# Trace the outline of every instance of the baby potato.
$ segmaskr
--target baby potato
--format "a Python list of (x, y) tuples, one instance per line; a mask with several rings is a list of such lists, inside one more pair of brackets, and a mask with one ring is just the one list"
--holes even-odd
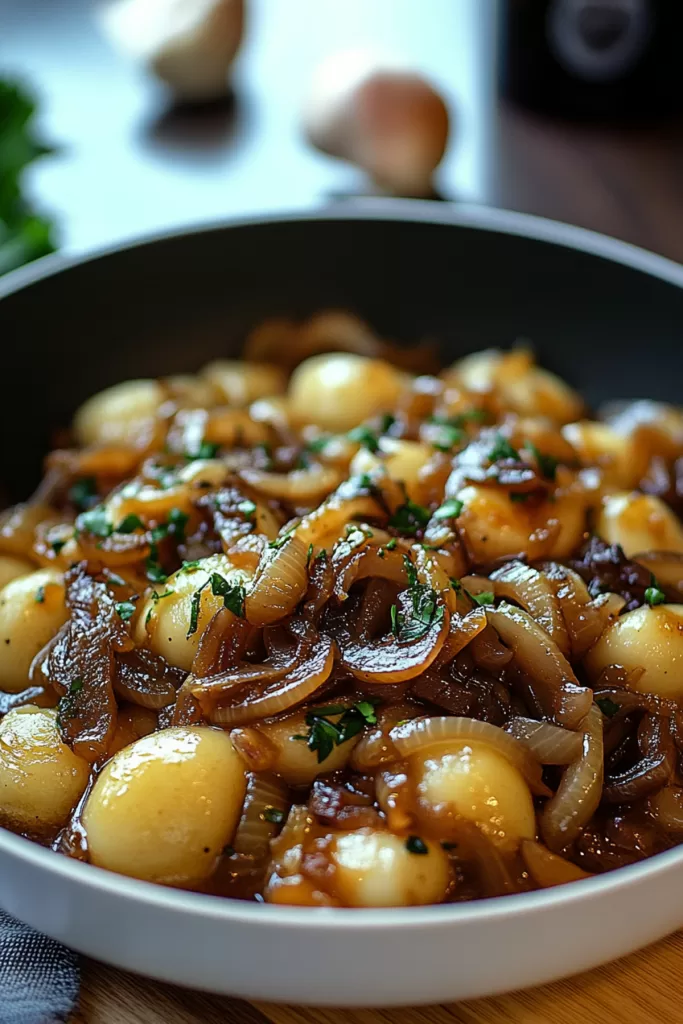
[(393, 408), (405, 386), (406, 376), (385, 361), (348, 353), (335, 353), (314, 356), (304, 361), (293, 373), (289, 387), (290, 408), (293, 416), (305, 423), (313, 423), (330, 432), (345, 432), (376, 414)]
[[(213, 594), (209, 582), (212, 574), (219, 574), (231, 585), (243, 585), (251, 576), (246, 570), (236, 569), (224, 555), (214, 555), (202, 560), (196, 568), (181, 569), (167, 579), (167, 583), (158, 588), (156, 597), (152, 594), (146, 600), (137, 619), (135, 638), (137, 643), (164, 657), (170, 664), (189, 672), (202, 634), (217, 611), (224, 607), (223, 597)], [(193, 617), (193, 601), (200, 590), (196, 620), (196, 629), (189, 635)]]
[(7, 555), (0, 555), (0, 591), (8, 583), (17, 578), (32, 572), (34, 568), (33, 564), (27, 560)]
[(584, 466), (598, 466), (602, 471), (604, 482), (619, 487), (627, 487), (634, 486), (642, 474), (635, 464), (633, 448), (629, 438), (617, 432), (607, 424), (595, 421), (584, 420), (567, 424), (562, 427), (562, 434), (575, 451)]
[(450, 879), (448, 857), (438, 843), (422, 841), (423, 853), (410, 852), (411, 840), (388, 832), (370, 829), (361, 829), (337, 836), (330, 848), (330, 857), (335, 868), (334, 885), (336, 893), (345, 905), (351, 907), (384, 907), (425, 905), (443, 902), (448, 890)]
[(683, 604), (663, 604), (653, 607), (645, 605), (622, 615), (609, 626), (589, 651), (584, 662), (591, 680), (596, 681), (602, 671), (609, 665), (619, 665), (628, 671), (643, 667), (644, 673), (629, 686), (633, 690), (675, 700), (683, 699)]
[[(497, 559), (524, 552), (534, 557), (565, 558), (578, 545), (585, 526), (585, 514), (582, 502), (570, 496), (559, 496), (553, 503), (545, 502), (541, 507), (513, 501), (507, 492), (496, 488), (471, 485), (459, 491), (457, 496), (464, 504), (458, 523), (471, 558), (475, 563), (484, 564)], [(543, 531), (553, 525), (547, 536), (547, 541), (543, 540)], [(559, 523), (559, 530), (552, 522)]]
[(231, 841), (240, 815), (246, 790), (245, 766), (226, 733), (209, 727), (194, 726), (169, 728), (141, 738), (115, 755), (100, 774), (86, 803), (83, 814), (92, 864), (129, 876), (174, 886), (195, 886), (211, 875), (225, 846)]
[(373, 453), (361, 447), (351, 461), (348, 475), (357, 476), (383, 468), (389, 477), (404, 484), (409, 498), (419, 503), (422, 496), (420, 473), (432, 457), (432, 449), (427, 445), (420, 442), (402, 440), (386, 437), (382, 437), (379, 444), (379, 453)]
[(339, 770), (345, 767), (355, 746), (360, 739), (360, 734), (339, 745), (334, 746), (330, 754), (323, 762), (319, 763), (317, 753), (309, 749), (307, 743), (295, 737), (308, 734), (308, 726), (305, 721), (305, 713), (297, 712), (271, 723), (258, 725), (259, 731), (269, 739), (277, 750), (277, 757), (270, 769), (282, 777), (287, 784), (294, 786), (310, 785), (318, 775)]
[(62, 740), (58, 730), (56, 709), (40, 709), (32, 704), (8, 711), (0, 724), (0, 822), (10, 828), (37, 837), (47, 837), (64, 825), (87, 785), (90, 769), (88, 763), (74, 754)]
[(62, 626), (68, 617), (65, 601), (64, 587), (62, 574), (53, 569), (41, 569), (11, 580), (0, 592), (0, 689), (13, 693), (19, 692), (29, 685), (28, 673), (33, 659)]
[(281, 367), (266, 363), (258, 363), (233, 360), (217, 360), (207, 365), (202, 372), (202, 376), (213, 385), (223, 401), (234, 407), (245, 407), (259, 399), (283, 393), (286, 389), (287, 375)]
[(463, 387), (474, 392), (495, 391), (505, 407), (521, 416), (543, 416), (557, 423), (564, 423), (578, 418), (584, 409), (583, 403), (577, 393), (553, 373), (535, 366), (531, 353), (527, 350), (519, 349), (506, 353), (496, 350), (484, 350), (465, 357), (453, 365), (451, 372)]
[(165, 397), (164, 390), (156, 380), (141, 379), (119, 383), (89, 398), (77, 411), (73, 423), (74, 430), (78, 443), (83, 446), (124, 442), (136, 434), (145, 423), (153, 419)]
[(598, 513), (596, 525), (596, 532), (610, 544), (619, 544), (627, 556), (654, 550), (683, 552), (683, 526), (673, 511), (659, 497), (633, 492), (621, 492), (606, 496)]
[(440, 744), (428, 752), (413, 755), (409, 763), (409, 777), (415, 777), (420, 819), (437, 828), (440, 816), (457, 815), (477, 824), (490, 840), (503, 849), (515, 849), (521, 838), (534, 839), (536, 834), (535, 814), (531, 794), (522, 774), (501, 754), (486, 743), (464, 740), (459, 743)]

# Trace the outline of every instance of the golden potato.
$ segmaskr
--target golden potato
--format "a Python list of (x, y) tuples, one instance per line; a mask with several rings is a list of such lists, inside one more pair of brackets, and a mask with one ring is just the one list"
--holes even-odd
[(90, 766), (63, 743), (57, 725), (57, 712), (53, 709), (41, 709), (31, 704), (9, 711), (0, 724), (0, 821), (3, 825), (35, 837), (48, 836), (64, 825), (85, 789), (89, 778)]
[[(310, 750), (305, 742), (294, 737), (308, 734), (309, 728), (305, 721), (305, 713), (297, 712), (273, 722), (259, 725), (259, 732), (264, 734), (273, 744), (278, 751), (276, 760), (272, 766), (272, 770), (283, 778), (290, 786), (310, 785), (318, 775), (342, 769), (347, 763), (353, 749), (359, 740), (361, 735), (353, 737), (342, 744), (334, 746), (330, 754), (324, 761), (319, 763), (317, 752)], [(334, 720), (336, 716), (327, 716)]]
[(207, 365), (202, 372), (202, 376), (213, 385), (223, 401), (234, 407), (245, 407), (259, 399), (280, 394), (286, 390), (287, 376), (283, 369), (272, 364), (247, 362), (239, 360), (217, 360)]
[(6, 584), (19, 577), (30, 573), (34, 570), (35, 566), (28, 560), (8, 555), (0, 555), (0, 590), (6, 586)]
[(621, 492), (606, 496), (598, 513), (595, 532), (610, 544), (620, 544), (627, 556), (655, 550), (683, 552), (683, 527), (674, 512), (659, 497), (633, 492)]
[(336, 432), (347, 431), (376, 414), (392, 409), (405, 386), (405, 375), (384, 361), (346, 353), (313, 356), (305, 361), (293, 372), (289, 388), (290, 408), (292, 415), (303, 423), (313, 423), (325, 430)]
[(628, 437), (620, 434), (607, 424), (595, 421), (583, 420), (562, 426), (562, 435), (572, 446), (584, 466), (595, 466), (600, 467), (604, 482), (619, 487), (634, 487), (640, 476), (638, 468), (634, 461), (633, 447)]
[(440, 744), (428, 752), (412, 755), (409, 764), (409, 773), (416, 781), (420, 818), (438, 828), (439, 815), (457, 815), (477, 824), (492, 842), (504, 849), (515, 848), (521, 838), (535, 839), (536, 825), (532, 798), (528, 787), (520, 772), (500, 753), (485, 743), (464, 740), (459, 743)]
[(68, 618), (62, 574), (52, 569), (41, 569), (13, 579), (0, 592), (0, 689), (14, 693), (25, 689), (29, 684), (28, 674), (33, 659), (57, 632)]
[(245, 766), (226, 733), (212, 728), (195, 726), (169, 728), (139, 739), (116, 754), (100, 774), (84, 808), (83, 819), (92, 863), (125, 875), (175, 886), (191, 886), (199, 884), (211, 875), (225, 846), (231, 841), (240, 815), (246, 790)]
[[(170, 576), (165, 584), (159, 586), (155, 597), (153, 592), (146, 600), (138, 617), (135, 632), (136, 642), (163, 656), (170, 664), (189, 672), (202, 634), (215, 613), (224, 606), (223, 598), (213, 594), (209, 583), (212, 573), (220, 574), (229, 584), (242, 585), (249, 579), (248, 571), (235, 569), (224, 555), (216, 555), (202, 560), (196, 568), (182, 569)], [(194, 632), (190, 633), (193, 616), (193, 601), (199, 592), (195, 628)]]
[(643, 606), (620, 616), (603, 633), (587, 654), (584, 663), (592, 681), (596, 681), (603, 669), (610, 665), (619, 665), (628, 670), (644, 668), (644, 674), (630, 685), (632, 689), (676, 700), (683, 698), (683, 604), (662, 604), (654, 607)]
[(74, 418), (73, 426), (78, 444), (85, 446), (94, 444), (121, 443), (131, 439), (145, 424), (153, 419), (165, 397), (164, 390), (157, 381), (140, 379), (119, 383), (89, 398), (78, 410)]
[[(422, 840), (416, 844), (414, 838), (400, 837), (389, 832), (370, 829), (362, 829), (337, 836), (331, 847), (330, 854), (334, 869), (334, 891), (347, 907), (382, 907), (423, 905), (442, 902), (446, 895), (450, 880), (448, 858), (439, 844)], [(423, 851), (411, 853), (411, 847)]]

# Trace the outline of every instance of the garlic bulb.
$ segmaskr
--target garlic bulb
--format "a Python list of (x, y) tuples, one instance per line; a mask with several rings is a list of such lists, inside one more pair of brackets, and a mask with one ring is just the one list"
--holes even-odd
[(142, 63), (171, 88), (178, 99), (193, 102), (215, 99), (227, 93), (229, 71), (240, 46), (244, 28), (244, 0), (119, 0), (103, 10), (102, 21), (106, 33), (116, 45)]
[(365, 51), (349, 51), (329, 57), (316, 71), (304, 117), (305, 131), (312, 144), (325, 153), (348, 160), (365, 170), (380, 188), (398, 195), (413, 196), (428, 195), (433, 191), (432, 174), (444, 155), (449, 134), (449, 114), (442, 96), (418, 73)]

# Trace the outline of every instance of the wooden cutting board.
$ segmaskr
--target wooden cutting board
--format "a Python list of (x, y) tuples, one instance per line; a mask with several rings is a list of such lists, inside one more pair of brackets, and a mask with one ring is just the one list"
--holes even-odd
[(494, 998), (416, 1009), (364, 1010), (340, 1010), (301, 1008), (256, 1004), (210, 996), (152, 982), (86, 960), (84, 966), (81, 1008), (70, 1024), (438, 1024), (582, 1024), (680, 1024), (683, 1020), (683, 931), (670, 938), (618, 962), (568, 980), (532, 990)]

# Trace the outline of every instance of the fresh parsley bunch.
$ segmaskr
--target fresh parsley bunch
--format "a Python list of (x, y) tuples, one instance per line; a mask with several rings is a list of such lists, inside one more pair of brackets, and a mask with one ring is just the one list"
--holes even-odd
[(22, 174), (32, 162), (52, 151), (37, 140), (32, 125), (35, 112), (35, 103), (20, 86), (12, 82), (0, 79), (0, 275), (55, 250), (51, 224), (35, 212), (22, 192)]

